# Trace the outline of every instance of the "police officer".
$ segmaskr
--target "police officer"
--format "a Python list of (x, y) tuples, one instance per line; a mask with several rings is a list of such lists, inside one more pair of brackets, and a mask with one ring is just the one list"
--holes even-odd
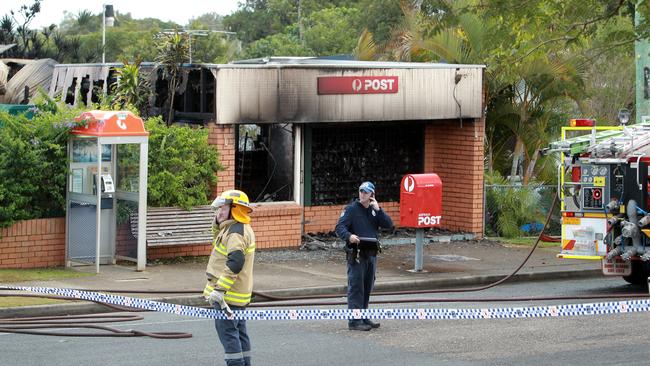
[[(380, 207), (375, 198), (375, 185), (370, 182), (363, 182), (359, 188), (359, 199), (346, 206), (339, 219), (335, 229), (338, 236), (346, 242), (348, 288), (347, 293), (348, 309), (367, 309), (375, 278), (378, 250), (379, 252), (378, 233), (379, 227), (392, 228), (393, 224), (391, 219)], [(380, 324), (367, 319), (358, 320), (350, 319), (347, 326), (351, 330), (367, 331), (374, 328), (378, 328)]]
[[(206, 271), (208, 279), (203, 293), (207, 301), (217, 310), (222, 310), (228, 315), (233, 315), (232, 310), (243, 310), (251, 301), (253, 282), (253, 267), (255, 247), (255, 236), (250, 224), (251, 219), (249, 215), (252, 211), (248, 197), (244, 192), (237, 190), (229, 190), (224, 192), (212, 202), (212, 207), (216, 212), (212, 227), (214, 235), (213, 248)], [(224, 349), (226, 365), (231, 366), (251, 366), (251, 348), (250, 339), (247, 333), (246, 320), (238, 320), (230, 317), (226, 319), (215, 319), (216, 330)]]

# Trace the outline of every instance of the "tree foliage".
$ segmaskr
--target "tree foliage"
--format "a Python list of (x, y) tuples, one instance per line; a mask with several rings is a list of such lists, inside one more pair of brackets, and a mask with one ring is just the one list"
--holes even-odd
[(138, 115), (144, 118), (148, 116), (149, 99), (151, 95), (151, 89), (146, 76), (140, 77), (140, 60), (136, 60), (133, 64), (125, 60), (122, 68), (116, 69), (116, 74), (117, 82), (110, 86), (112, 90), (110, 103), (112, 109), (118, 110), (132, 108), (136, 110)]
[[(206, 13), (191, 19), (184, 29), (228, 30), (237, 33), (233, 35), (213, 33), (192, 39), (192, 61), (197, 62), (227, 62), (234, 59), (273, 56), (321, 56), (339, 54), (353, 54), (360, 59), (458, 63), (486, 65), (485, 84), (487, 103), (485, 146), (487, 169), (524, 182), (538, 178), (548, 178), (550, 162), (538, 153), (568, 116), (596, 117), (600, 122), (613, 120), (618, 108), (634, 109), (634, 41), (650, 37), (650, 1), (612, 0), (530, 0), (522, 2), (494, 0), (244, 0), (233, 14), (223, 17), (213, 13)], [(0, 19), (0, 42), (18, 44), (9, 56), (51, 57), (61, 62), (98, 62), (101, 56), (101, 12), (82, 11), (67, 14), (61, 25), (30, 31), (29, 24), (40, 11), (39, 0), (34, 0), (33, 5), (21, 7)], [(115, 26), (106, 29), (106, 55), (109, 62), (120, 60), (155, 60), (166, 40), (158, 36), (163, 29), (182, 29), (181, 25), (153, 19), (133, 19), (129, 13), (118, 13)]]
[(168, 110), (167, 125), (171, 125), (173, 114), (174, 98), (179, 85), (182, 71), (181, 65), (189, 60), (189, 47), (187, 39), (187, 34), (182, 34), (175, 30), (174, 33), (164, 34), (158, 46), (158, 52), (156, 59), (158, 66), (162, 68), (163, 76), (168, 82), (168, 97), (166, 101), (168, 104)]

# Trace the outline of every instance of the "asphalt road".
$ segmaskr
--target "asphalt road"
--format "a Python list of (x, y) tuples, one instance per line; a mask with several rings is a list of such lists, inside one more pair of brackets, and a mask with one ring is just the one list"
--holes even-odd
[[(346, 330), (346, 321), (249, 321), (249, 329), (253, 342), (253, 364), (261, 365), (461, 365), (637, 365), (650, 363), (650, 348), (645, 337), (647, 333), (648, 313), (618, 315), (584, 316), (558, 318), (420, 321), (383, 320), (381, 328), (368, 332), (354, 332)], [(136, 329), (155, 332), (166, 331), (192, 332), (194, 338), (175, 340), (159, 340), (147, 338), (90, 338), (33, 336), (0, 333), (0, 365), (185, 365), (192, 366), (222, 364), (223, 354), (211, 321), (156, 313), (142, 313), (145, 320), (112, 325), (121, 329)], [(602, 300), (570, 301), (469, 303), (462, 300), (471, 297), (500, 297), (546, 295), (580, 295), (598, 293), (621, 294), (648, 290), (630, 286), (617, 278), (595, 278), (576, 281), (556, 281), (503, 285), (483, 292), (453, 295), (443, 294), (437, 297), (458, 296), (459, 302), (380, 305), (374, 307), (445, 307), (449, 308), (521, 306), (584, 302), (598, 302)]]

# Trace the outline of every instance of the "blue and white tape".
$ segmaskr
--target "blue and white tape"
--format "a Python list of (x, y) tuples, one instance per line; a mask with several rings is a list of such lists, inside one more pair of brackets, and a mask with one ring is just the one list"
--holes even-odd
[[(650, 299), (642, 299), (592, 303), (518, 307), (485, 308), (469, 309), (435, 308), (358, 309), (289, 309), (261, 310), (251, 309), (234, 311), (232, 318), (250, 320), (332, 320), (357, 319), (435, 320), (525, 318), (557, 317), (645, 312), (650, 311)], [(12, 286), (0, 286), (4, 290), (16, 290), (69, 297), (140, 309), (194, 317), (220, 319), (229, 318), (221, 311), (190, 306), (165, 303), (144, 299), (109, 294), (61, 288)]]

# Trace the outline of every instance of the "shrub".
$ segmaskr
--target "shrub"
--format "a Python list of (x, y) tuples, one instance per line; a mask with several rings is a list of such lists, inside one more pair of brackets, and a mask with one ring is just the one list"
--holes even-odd
[[(7, 227), (19, 220), (64, 216), (65, 210), (65, 194), (67, 174), (67, 143), (70, 129), (75, 126), (74, 119), (83, 110), (49, 105), (45, 108), (40, 108), (33, 120), (0, 112), (0, 227)], [(220, 164), (217, 149), (208, 144), (208, 130), (201, 128), (177, 127), (166, 127), (159, 116), (144, 122), (149, 133), (148, 206), (177, 206), (187, 209), (197, 205), (208, 204), (217, 179), (216, 172), (223, 169)]]
[(215, 147), (208, 144), (208, 130), (201, 128), (195, 128), (176, 126), (167, 127), (159, 116), (146, 121), (146, 129), (150, 132), (149, 143), (149, 163), (148, 204), (155, 207), (176, 206), (187, 209), (193, 206), (208, 204), (214, 187), (217, 182), (216, 172), (224, 169), (219, 162), (219, 155)]
[(530, 184), (525, 186), (519, 185), (508, 185), (508, 182), (497, 173), (490, 175), (486, 173), (486, 183), (499, 186), (487, 190), (486, 195), (486, 207), (490, 208), (489, 213), (493, 216), (489, 221), (493, 223), (493, 229), (497, 235), (511, 238), (524, 235), (524, 232), (520, 229), (522, 225), (540, 222), (544, 222), (545, 217), (542, 212), (542, 208), (540, 203), (541, 197), (538, 192), (539, 184)]
[(54, 112), (38, 112), (32, 121), (21, 115), (15, 116), (0, 112), (0, 227), (10, 226), (14, 221), (36, 218), (59, 217), (64, 215), (66, 174), (67, 168), (66, 155), (67, 137), (71, 124), (61, 123), (67, 121), (72, 121), (76, 111), (68, 110)]

